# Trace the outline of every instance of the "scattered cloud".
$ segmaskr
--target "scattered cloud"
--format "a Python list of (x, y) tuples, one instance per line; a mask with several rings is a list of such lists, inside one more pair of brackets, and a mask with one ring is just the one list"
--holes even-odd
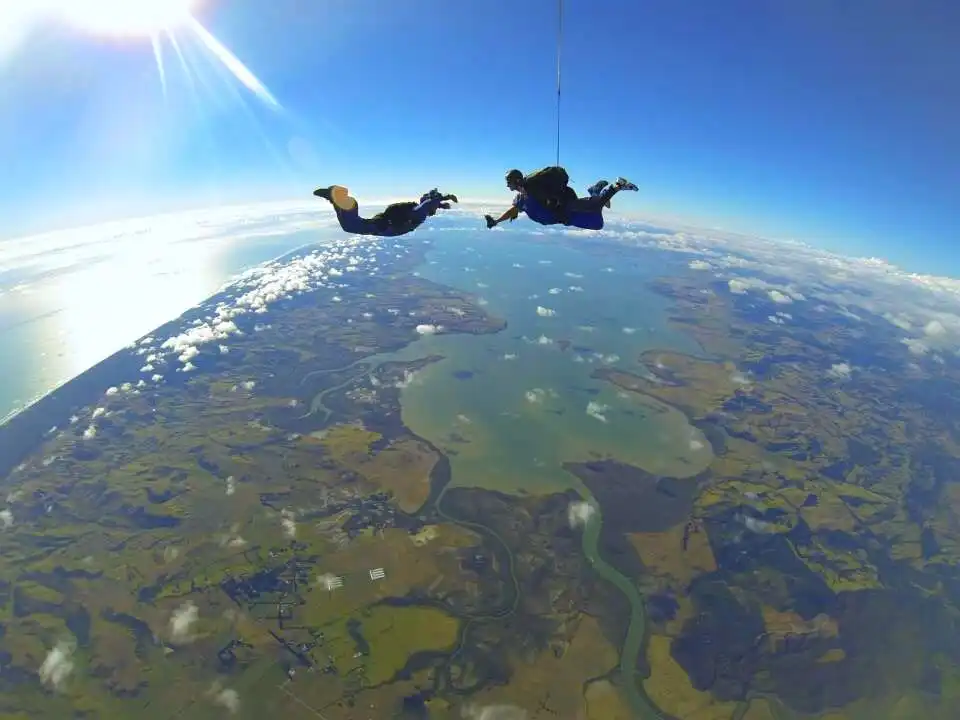
[(464, 706), (461, 712), (462, 717), (466, 720), (527, 720), (528, 715), (526, 711), (516, 706), (510, 705), (497, 705), (477, 706), (469, 704)]
[(199, 619), (199, 609), (193, 602), (187, 601), (174, 611), (169, 622), (170, 639), (176, 643), (187, 643), (192, 642), (195, 638), (193, 634), (193, 628)]
[(628, 335), (632, 335), (636, 333), (638, 329), (631, 327), (623, 327), (622, 330), (623, 333)]
[(771, 523), (766, 522), (750, 516), (744, 515), (737, 515), (737, 520), (738, 518), (749, 531), (756, 533), (762, 533), (771, 527)]
[(62, 689), (67, 679), (74, 669), (72, 658), (76, 646), (70, 641), (61, 641), (52, 649), (48, 653), (38, 671), (41, 682), (57, 690)]
[(236, 714), (240, 708), (240, 700), (238, 692), (233, 689), (221, 686), (219, 682), (214, 682), (208, 693), (214, 703), (220, 705), (225, 708), (232, 714)]
[(9, 508), (4, 508), (6, 509), (0, 510), (0, 524), (4, 530), (10, 527), (14, 524), (14, 518), (12, 512)]
[(586, 414), (602, 422), (607, 423), (608, 419), (605, 414), (609, 409), (608, 406), (595, 401), (590, 401), (587, 406), (586, 410)]
[(832, 378), (841, 379), (848, 379), (851, 375), (852, 369), (850, 365), (844, 362), (831, 365), (827, 372), (827, 375)]
[(930, 349), (929, 345), (923, 341), (913, 338), (905, 338), (900, 341), (906, 345), (908, 349), (912, 354), (920, 356), (921, 355), (926, 355)]
[(568, 522), (571, 528), (585, 526), (595, 515), (597, 510), (595, 506), (588, 502), (580, 501), (576, 502), (571, 502), (568, 506)]
[(421, 335), (432, 335), (441, 332), (442, 327), (434, 324), (421, 324), (416, 326), (416, 332)]
[(281, 513), (281, 526), (284, 534), (287, 538), (292, 539), (296, 537), (297, 530), (297, 526), (294, 513), (284, 509)]
[[(560, 231), (574, 235), (583, 243), (617, 242), (630, 246), (656, 249), (686, 255), (686, 263), (691, 269), (709, 270), (726, 285), (730, 293), (741, 296), (757, 291), (774, 303), (787, 305), (813, 299), (821, 312), (831, 310), (850, 320), (862, 322), (868, 313), (886, 318), (888, 322), (911, 335), (908, 346), (915, 355), (933, 351), (960, 352), (960, 279), (908, 272), (880, 258), (843, 256), (796, 241), (776, 241), (735, 233), (636, 220), (610, 221), (603, 230), (587, 233)], [(783, 321), (791, 318), (775, 315)]]
[(746, 294), (750, 286), (743, 280), (735, 278), (728, 281), (728, 287), (731, 293), (736, 294)]
[(510, 361), (515, 360), (518, 358), (518, 354), (514, 353), (506, 353), (502, 355), (502, 359), (506, 361)]
[(924, 326), (924, 334), (930, 337), (936, 337), (944, 335), (947, 331), (943, 324), (938, 320), (932, 320)]
[(231, 496), (235, 493), (236, 485), (234, 476), (227, 476), (225, 483), (225, 493), (227, 496)]
[(556, 311), (552, 309), (541, 306), (537, 306), (536, 311), (538, 316), (545, 317), (552, 317), (556, 315)]

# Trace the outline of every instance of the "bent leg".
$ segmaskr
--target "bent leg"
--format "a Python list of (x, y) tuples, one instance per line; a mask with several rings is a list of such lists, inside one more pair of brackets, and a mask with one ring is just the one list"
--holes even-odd
[(381, 230), (373, 220), (360, 217), (358, 211), (356, 204), (352, 209), (346, 210), (334, 205), (334, 209), (341, 228), (348, 233), (366, 235), (377, 235), (381, 234)]
[(372, 235), (382, 235), (382, 230), (374, 220), (360, 217), (357, 200), (349, 195), (348, 189), (342, 186), (334, 185), (326, 188), (319, 188), (313, 192), (317, 197), (321, 197), (329, 201), (333, 207), (340, 225), (344, 232), (353, 234)]
[(604, 221), (601, 207), (593, 210), (580, 209), (571, 211), (567, 225), (581, 229), (594, 230), (601, 230), (604, 226)]

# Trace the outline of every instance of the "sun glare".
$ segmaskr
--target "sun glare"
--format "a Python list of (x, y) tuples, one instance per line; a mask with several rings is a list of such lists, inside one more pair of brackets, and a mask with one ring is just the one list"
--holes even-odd
[(127, 37), (134, 36), (151, 36), (164, 30), (170, 30), (191, 20), (191, 12), (197, 4), (195, 0), (47, 0), (55, 14), (73, 26), (95, 34)]

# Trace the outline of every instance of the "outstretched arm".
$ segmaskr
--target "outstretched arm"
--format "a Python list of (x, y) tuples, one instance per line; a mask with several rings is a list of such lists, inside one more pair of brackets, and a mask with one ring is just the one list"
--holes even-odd
[(495, 219), (491, 215), (486, 215), (485, 217), (488, 229), (495, 227), (498, 224), (506, 220), (513, 221), (519, 216), (519, 208), (515, 206), (512, 206), (502, 214), (499, 218)]

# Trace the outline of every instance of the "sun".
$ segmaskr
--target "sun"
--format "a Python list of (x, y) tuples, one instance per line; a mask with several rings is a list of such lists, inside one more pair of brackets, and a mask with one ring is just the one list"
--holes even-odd
[(56, 16), (76, 27), (95, 34), (125, 37), (152, 36), (161, 31), (171, 29), (186, 22), (192, 17), (191, 12), (197, 4), (196, 0), (41, 0)]

